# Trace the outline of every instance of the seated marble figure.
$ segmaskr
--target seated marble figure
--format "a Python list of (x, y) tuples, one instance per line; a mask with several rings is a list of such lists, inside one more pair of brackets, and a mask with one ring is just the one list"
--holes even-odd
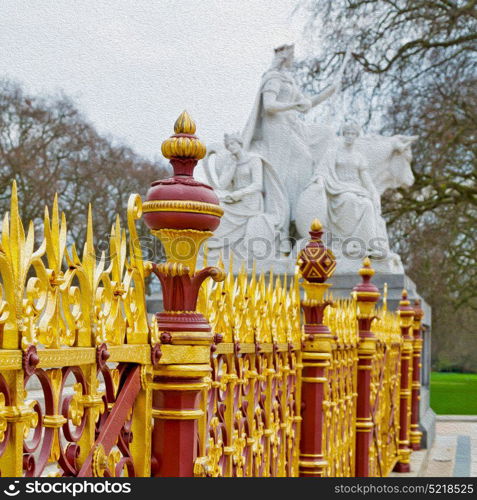
[(315, 174), (299, 198), (297, 206), (297, 225), (300, 233), (304, 233), (312, 217), (320, 217), (327, 231), (338, 239), (339, 248), (334, 248), (338, 256), (351, 257), (356, 256), (362, 258), (365, 254), (389, 263), (389, 270), (396, 272), (402, 270), (402, 264), (398, 255), (390, 250), (386, 224), (381, 213), (381, 195), (385, 189), (394, 187), (393, 182), (397, 185), (411, 185), (414, 179), (409, 165), (410, 159), (410, 146), (416, 136), (394, 136), (390, 137), (376, 136), (361, 137), (361, 129), (356, 122), (349, 120), (342, 127), (340, 136), (336, 136), (317, 160)]
[[(285, 189), (273, 166), (258, 154), (245, 150), (240, 133), (224, 134), (224, 147), (209, 147), (207, 156), (204, 162), (204, 170), (208, 181), (216, 190), (224, 210), (220, 226), (208, 243), (211, 256), (218, 252), (226, 254), (232, 252), (242, 259), (248, 260), (260, 257), (266, 257), (284, 250), (288, 228), (289, 210)], [(210, 158), (215, 154), (215, 163), (213, 166)]]

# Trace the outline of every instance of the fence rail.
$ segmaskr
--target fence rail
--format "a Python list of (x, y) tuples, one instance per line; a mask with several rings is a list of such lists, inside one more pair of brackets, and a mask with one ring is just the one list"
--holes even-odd
[[(12, 186), (11, 209), (3, 220), (0, 247), (0, 466), (1, 476), (290, 476), (386, 476), (393, 470), (408, 471), (410, 451), (419, 447), (418, 410), (422, 310), (411, 306), (405, 292), (397, 312), (375, 307), (381, 294), (371, 282), (373, 271), (367, 259), (360, 272), (361, 279), (349, 299), (332, 301), (326, 294), (335, 266), (334, 255), (323, 246), (320, 224), (313, 223), (308, 244), (299, 255), (296, 273), (291, 277), (225, 272), (222, 265), (195, 270), (197, 253), (219, 219), (221, 207), (193, 199), (193, 207), (163, 191), (185, 182), (191, 191), (205, 189), (191, 177), (193, 168), (204, 152), (194, 134), (195, 126), (186, 113), (176, 123), (175, 135), (167, 141), (164, 152), (177, 172), (174, 178), (154, 184), (145, 203), (132, 194), (128, 207), (128, 238), (117, 220), (112, 227), (108, 252), (96, 256), (90, 210), (83, 253), (68, 244), (67, 223), (55, 197), (51, 211), (45, 210), (42, 239), (37, 240), (31, 223), (26, 231), (20, 218), (16, 185)], [(142, 216), (167, 249), (167, 263), (157, 264), (142, 260), (135, 224)], [(146, 312), (145, 279), (153, 273), (161, 280), (165, 308), (150, 319)], [(193, 240), (195, 254), (180, 259), (170, 251)]]

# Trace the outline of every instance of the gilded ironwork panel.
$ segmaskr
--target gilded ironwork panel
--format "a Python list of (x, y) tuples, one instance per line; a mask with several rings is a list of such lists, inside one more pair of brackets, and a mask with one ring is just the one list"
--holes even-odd
[(402, 341), (399, 318), (396, 314), (387, 311), (385, 307), (378, 311), (378, 318), (373, 322), (372, 329), (378, 339), (376, 353), (373, 361), (371, 375), (371, 410), (374, 427), (370, 450), (370, 477), (381, 477), (388, 476), (398, 459), (399, 421), (400, 368)]
[(243, 270), (235, 278), (230, 271), (224, 283), (215, 284), (204, 291), (203, 299), (199, 303), (203, 313), (208, 316), (215, 332), (223, 336), (224, 342), (219, 344), (211, 356), (212, 374), (203, 395), (204, 417), (200, 423), (201, 446), (195, 469), (198, 476), (294, 477), (298, 475), (299, 440), (300, 430), (301, 329), (299, 311), (299, 294), (297, 282), (263, 275), (248, 277)]
[[(13, 183), (10, 210), (3, 219), (0, 246), (0, 469), (2, 476), (36, 476), (47, 475), (74, 476), (78, 474), (117, 398), (123, 384), (123, 373), (127, 366), (123, 360), (150, 364), (149, 329), (144, 291), (145, 265), (139, 250), (130, 243), (138, 240), (133, 221), (140, 215), (140, 202), (135, 197), (131, 199), (128, 214), (130, 244), (117, 219), (111, 230), (108, 252), (97, 255), (95, 251), (91, 208), (89, 212), (83, 253), (79, 254), (74, 244), (69, 248), (66, 216), (60, 213), (56, 196), (51, 210), (45, 209), (42, 237), (37, 244), (32, 223), (25, 229), (19, 215), (16, 185)], [(100, 460), (96, 454), (96, 472), (102, 475), (150, 475), (150, 463), (144, 463), (143, 450), (151, 444), (137, 432), (135, 438), (141, 449), (131, 448), (132, 430), (136, 419), (144, 420), (144, 410), (140, 411), (133, 411), (120, 430), (114, 450)], [(114, 355), (107, 364), (109, 355), (106, 345), (115, 346)]]
[(356, 302), (350, 299), (348, 300), (338, 300), (333, 303), (333, 307), (326, 309), (324, 320), (334, 335), (334, 340), (325, 389), (324, 414), (324, 456), (327, 462), (325, 473), (326, 477), (354, 477), (355, 443), (355, 427), (357, 388), (356, 386), (358, 333), (356, 319)]

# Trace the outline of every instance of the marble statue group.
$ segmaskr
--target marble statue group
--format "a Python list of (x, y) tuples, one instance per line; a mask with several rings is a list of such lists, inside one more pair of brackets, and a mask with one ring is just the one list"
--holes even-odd
[(319, 105), (340, 90), (342, 75), (347, 57), (333, 84), (320, 94), (308, 98), (299, 88), (290, 72), (293, 63), (294, 45), (285, 45), (275, 49), (272, 65), (264, 74), (249, 118), (242, 132), (225, 134), (223, 144), (209, 146), (204, 168), (207, 180), (217, 191), (225, 212), (219, 229), (208, 246), (211, 253), (223, 252), (227, 247), (242, 256), (255, 259), (257, 251), (265, 259), (286, 259), (307, 235), (311, 222), (315, 217), (320, 220), (328, 236), (332, 236), (332, 248), (343, 271), (353, 271), (359, 267), (362, 258), (367, 255), (375, 259), (386, 272), (403, 272), (400, 257), (390, 250), (385, 221), (381, 214), (381, 197), (387, 189), (410, 186), (414, 180), (411, 168), (411, 145), (418, 137), (398, 135), (389, 137), (362, 134), (359, 124), (352, 120), (344, 120), (339, 133), (331, 126), (307, 122), (303, 117), (312, 108)]

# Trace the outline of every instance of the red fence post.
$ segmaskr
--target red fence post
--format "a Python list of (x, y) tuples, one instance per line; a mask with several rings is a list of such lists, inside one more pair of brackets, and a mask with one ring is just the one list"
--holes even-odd
[(411, 452), (410, 443), (411, 391), (412, 367), (411, 360), (413, 353), (413, 339), (411, 335), (411, 331), (414, 317), (414, 310), (410, 305), (408, 298), (407, 291), (403, 290), (398, 312), (400, 320), (400, 325), (403, 342), (401, 354), (400, 415), (399, 448), (399, 459), (394, 470), (397, 472), (410, 472), (410, 456)]
[(195, 135), (195, 124), (185, 111), (180, 116), (174, 126), (175, 134), (162, 144), (163, 155), (169, 159), (174, 170), (173, 178), (153, 182), (143, 205), (144, 220), (154, 236), (159, 238), (166, 250), (167, 262), (159, 265), (152, 264), (152, 270), (160, 280), (163, 293), (164, 312), (156, 313), (157, 325), (161, 344), (161, 356), (154, 367), (153, 390), (152, 472), (153, 476), (172, 477), (185, 477), (192, 476), (198, 448), (198, 419), (204, 415), (200, 405), (200, 396), (210, 372), (210, 350), (214, 336), (208, 321), (196, 309), (198, 294), (202, 283), (208, 276), (218, 281), (226, 277), (222, 270), (211, 266), (196, 272), (196, 262), (200, 246), (218, 226), (223, 212), (219, 205), (219, 201), (212, 188), (195, 180), (192, 173), (199, 159), (205, 157), (205, 147)]
[(333, 274), (336, 267), (334, 255), (324, 245), (321, 239), (323, 234), (322, 227), (318, 220), (313, 220), (310, 233), (311, 239), (305, 248), (300, 252), (297, 262), (302, 276), (304, 280), (302, 284), (305, 291), (305, 297), (301, 303), (304, 314), (304, 328), (305, 336), (302, 353), (303, 368), (302, 375), (302, 416), (299, 465), (299, 475), (303, 477), (323, 477), (327, 463), (323, 448), (323, 427), (324, 419), (323, 404), (327, 380), (328, 368), (330, 364), (333, 337), (328, 327), (323, 324), (323, 314), (330, 302), (324, 299), (325, 292), (331, 285), (324, 282)]
[(371, 411), (371, 374), (373, 359), (376, 352), (377, 337), (371, 331), (371, 324), (375, 316), (375, 305), (381, 296), (377, 287), (370, 281), (375, 272), (371, 267), (370, 259), (366, 258), (359, 272), (362, 278), (362, 282), (353, 288), (353, 292), (357, 301), (357, 318), (359, 333), (358, 356), (357, 391), (356, 436), (355, 477), (369, 477), (370, 473), (369, 468), (370, 447), (374, 428)]
[(411, 422), (410, 438), (412, 450), (419, 450), (422, 436), (422, 432), (419, 429), (419, 413), (420, 391), (421, 385), (420, 381), (421, 375), (421, 358), (423, 345), (422, 332), (422, 321), (424, 314), (424, 312), (420, 306), (421, 302), (418, 298), (414, 303), (413, 341), (413, 353), (412, 376), (412, 399)]

